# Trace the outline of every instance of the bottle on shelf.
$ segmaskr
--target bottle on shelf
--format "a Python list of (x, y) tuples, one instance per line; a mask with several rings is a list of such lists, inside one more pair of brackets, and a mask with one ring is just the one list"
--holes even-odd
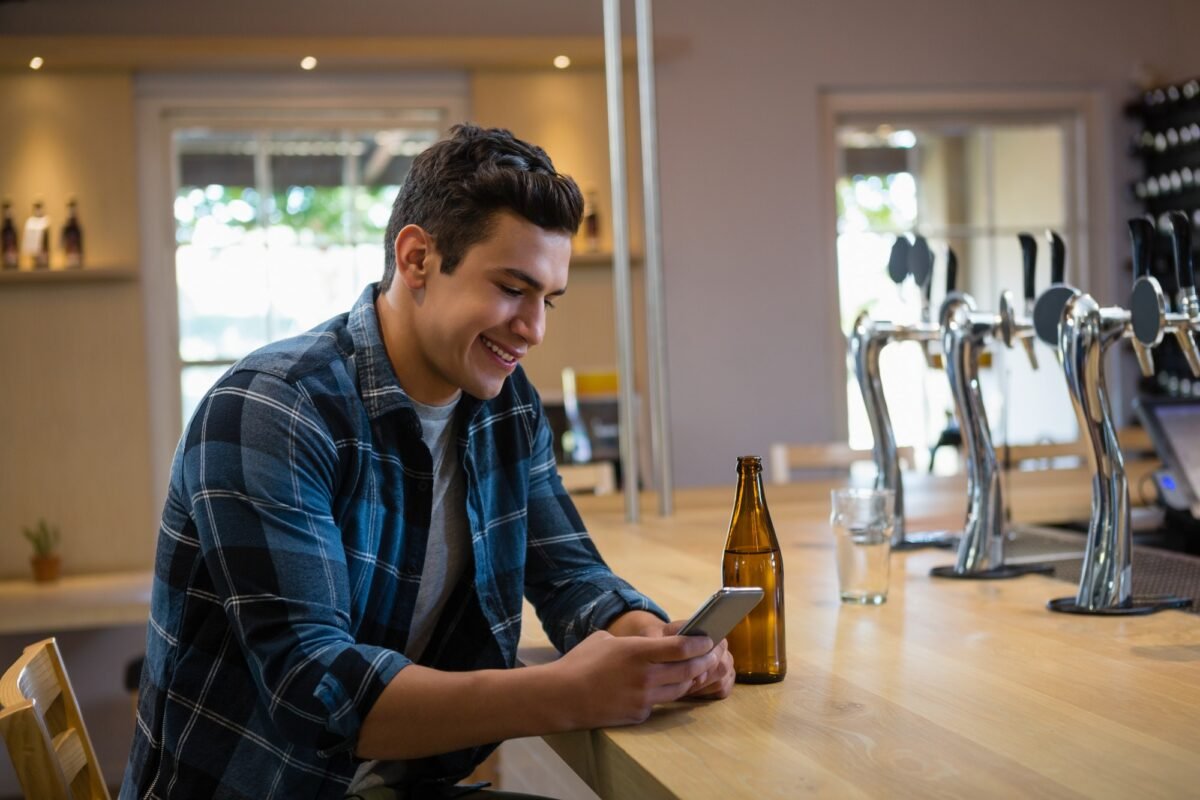
[(83, 268), (83, 234), (77, 218), (77, 204), (75, 199), (71, 198), (68, 202), (68, 218), (61, 232), (61, 245), (64, 255), (65, 267), (70, 268)]
[(5, 200), (2, 204), (2, 222), (0, 222), (0, 268), (7, 270), (14, 270), (19, 268), (19, 247), (17, 231), (14, 224), (11, 213), (11, 201)]
[(49, 269), (49, 238), (50, 220), (43, 212), (43, 205), (41, 201), (34, 201), (32, 215), (26, 220), (22, 242), (22, 251), (30, 260), (34, 270)]
[(744, 683), (769, 683), (783, 680), (787, 672), (784, 597), (784, 574), (781, 553), (763, 491), (761, 458), (757, 456), (738, 457), (738, 480), (734, 507), (724, 553), (722, 571), (723, 585), (731, 587), (760, 587), (764, 592), (763, 600), (734, 629), (726, 639), (733, 658), (737, 681)]

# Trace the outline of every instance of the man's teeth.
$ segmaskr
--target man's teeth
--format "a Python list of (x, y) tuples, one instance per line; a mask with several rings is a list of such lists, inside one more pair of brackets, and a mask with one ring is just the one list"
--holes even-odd
[(503, 350), (498, 347), (489, 340), (484, 337), (483, 341), (486, 346), (493, 352), (497, 354), (501, 359), (508, 363), (513, 363), (516, 359)]

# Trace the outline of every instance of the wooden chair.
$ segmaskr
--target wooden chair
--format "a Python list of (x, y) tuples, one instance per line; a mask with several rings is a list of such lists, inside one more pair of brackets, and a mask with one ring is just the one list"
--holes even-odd
[[(799, 444), (773, 443), (769, 449), (768, 475), (772, 484), (785, 484), (791, 482), (793, 471), (848, 471), (853, 463), (873, 461), (872, 451), (851, 449), (847, 443), (832, 443)], [(900, 447), (897, 451), (902, 469), (913, 469), (915, 462), (913, 447)]]
[(98, 763), (55, 639), (49, 638), (26, 647), (21, 656), (0, 678), (0, 729), (18, 778), (26, 797), (38, 800), (109, 800), (110, 796), (100, 773)]

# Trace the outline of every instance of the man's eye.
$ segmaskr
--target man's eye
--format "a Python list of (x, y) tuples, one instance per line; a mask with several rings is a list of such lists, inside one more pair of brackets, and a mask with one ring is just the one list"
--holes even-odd
[(549, 309), (555, 309), (555, 304), (547, 297), (544, 301), (545, 307)]
[(522, 290), (509, 286), (503, 285), (498, 286), (502, 292), (507, 295), (513, 297), (518, 297), (522, 295)]

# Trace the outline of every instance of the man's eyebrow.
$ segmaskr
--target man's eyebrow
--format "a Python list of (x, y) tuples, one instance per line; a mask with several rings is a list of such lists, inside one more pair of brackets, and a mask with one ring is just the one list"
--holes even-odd
[[(506, 274), (512, 278), (526, 284), (536, 291), (541, 292), (545, 289), (544, 284), (533, 276), (519, 269), (510, 267), (501, 270)], [(548, 296), (557, 297), (566, 294), (566, 287), (563, 288), (549, 293)]]

